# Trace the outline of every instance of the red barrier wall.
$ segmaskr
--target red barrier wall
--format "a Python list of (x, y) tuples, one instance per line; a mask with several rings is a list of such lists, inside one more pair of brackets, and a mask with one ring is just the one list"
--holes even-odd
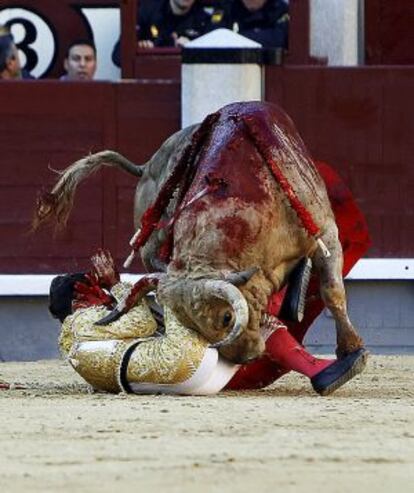
[(328, 68), (306, 67), (286, 68), (268, 67), (266, 71), (266, 97), (268, 101), (277, 102), (289, 112), (314, 158), (327, 161), (335, 166), (350, 186), (367, 218), (373, 241), (370, 257), (414, 257), (414, 167), (412, 163), (414, 155), (414, 100), (412, 96), (414, 84), (414, 67)]
[[(81, 186), (76, 196), (74, 210), (66, 230), (54, 238), (50, 229), (31, 236), (27, 235), (37, 191), (54, 183), (56, 176), (47, 168), (61, 169), (88, 153), (108, 148), (117, 149), (137, 163), (143, 163), (154, 152), (168, 135), (179, 129), (180, 115), (180, 88), (178, 83), (143, 82), (64, 84), (54, 81), (0, 83), (0, 105), (2, 112), (0, 123), (0, 273), (46, 273), (84, 269), (92, 252), (101, 245), (111, 249), (119, 262), (129, 253), (128, 240), (132, 233), (132, 201), (136, 178), (116, 170), (104, 169)], [(414, 83), (414, 68), (364, 68), (268, 67), (266, 71), (266, 98), (283, 106), (292, 117), (314, 157), (334, 164), (353, 190), (361, 207), (367, 216), (374, 243), (370, 257), (414, 257), (414, 169), (412, 165), (414, 154), (414, 132), (412, 88)]]
[(180, 114), (180, 88), (175, 84), (151, 85), (131, 83), (114, 84), (108, 83), (92, 83), (64, 84), (52, 81), (0, 83), (0, 105), (2, 112), (0, 123), (0, 255), (0, 273), (46, 273), (85, 268), (92, 252), (100, 245), (110, 248), (120, 262), (128, 253), (128, 240), (133, 232), (132, 219), (132, 202), (136, 178), (116, 170), (105, 169), (85, 182), (76, 195), (75, 206), (66, 230), (53, 238), (51, 228), (31, 236), (27, 234), (38, 190), (55, 183), (56, 175), (48, 168), (61, 169), (88, 153), (110, 148), (123, 152), (133, 161), (140, 163), (148, 159), (164, 139), (179, 128)]
[(365, 63), (372, 65), (384, 64), (385, 65), (394, 65), (401, 64), (405, 65), (414, 64), (414, 37), (413, 33), (414, 19), (414, 2), (409, 0), (365, 0), (364, 4), (365, 16)]

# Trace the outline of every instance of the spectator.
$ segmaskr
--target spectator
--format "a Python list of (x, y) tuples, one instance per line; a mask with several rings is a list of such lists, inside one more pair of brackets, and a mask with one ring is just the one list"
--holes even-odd
[(288, 45), (288, 28), (289, 20), (287, 3), (283, 0), (234, 0), (232, 8), (232, 12), (233, 30), (261, 44), (265, 47), (279, 47), (287, 49)]
[(0, 80), (11, 80), (22, 79), (22, 74), (21, 65), (17, 48), (14, 42), (13, 38), (10, 34), (6, 34), (3, 30), (4, 34), (0, 35)]
[[(217, 1), (209, 5), (201, 4), (199, 0), (142, 0), (139, 5), (137, 24), (138, 38), (138, 47), (143, 48), (166, 47), (182, 47), (189, 41), (220, 27), (230, 27), (229, 9), (225, 0)], [(112, 59), (116, 65), (120, 67), (120, 44), (118, 40), (113, 50)]]
[[(6, 50), (11, 50), (16, 58), (11, 61), (14, 61), (14, 67), (11, 67), (11, 72), (7, 71), (7, 75), (5, 70), (4, 76), (0, 73), (0, 79), (13, 79), (17, 80), (24, 79), (34, 79), (34, 77), (25, 69), (21, 67), (20, 57), (18, 51), (17, 46), (14, 42), (14, 39), (7, 26), (0, 25), (0, 51), (1, 67), (0, 72), (2, 72), (5, 67), (5, 64), (3, 64), (3, 57), (2, 53), (6, 54)], [(11, 73), (11, 77), (9, 76)]]
[(93, 42), (88, 40), (78, 40), (71, 43), (68, 49), (66, 57), (64, 61), (64, 67), (67, 73), (61, 77), (60, 80), (69, 81), (89, 81), (94, 79), (95, 71), (96, 73), (97, 63), (96, 48)]
[(216, 2), (217, 6), (206, 6), (201, 4), (199, 0), (162, 0), (152, 1), (142, 1), (142, 7), (139, 14), (138, 33), (138, 46), (144, 48), (151, 48), (155, 46), (172, 46), (179, 47), (184, 46), (187, 42), (196, 38), (219, 27), (225, 27), (226, 18), (224, 6), (221, 7), (221, 2)]

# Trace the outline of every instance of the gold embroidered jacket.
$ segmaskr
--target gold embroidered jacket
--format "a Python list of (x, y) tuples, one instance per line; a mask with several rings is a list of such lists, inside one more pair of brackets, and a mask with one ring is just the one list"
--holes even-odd
[[(63, 324), (59, 343), (61, 351), (76, 371), (96, 389), (115, 392), (127, 389), (130, 383), (173, 384), (181, 383), (192, 377), (199, 366), (208, 347), (208, 342), (198, 334), (180, 324), (170, 310), (165, 309), (165, 335), (156, 334), (157, 324), (144, 299), (118, 320), (106, 326), (93, 325), (110, 311), (103, 306), (80, 309), (66, 318)], [(126, 295), (130, 287), (125, 283), (119, 283), (112, 290), (112, 294), (119, 300)]]

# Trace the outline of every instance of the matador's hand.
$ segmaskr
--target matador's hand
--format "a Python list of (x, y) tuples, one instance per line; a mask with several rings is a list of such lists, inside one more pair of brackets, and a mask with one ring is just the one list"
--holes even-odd
[(91, 281), (91, 276), (87, 275), (88, 279), (92, 284), (88, 285), (82, 282), (76, 282), (74, 286), (74, 294), (73, 307), (74, 309), (85, 308), (93, 306), (102, 306), (100, 305), (112, 306), (114, 299), (107, 293), (97, 284), (93, 284)]
[(95, 255), (91, 257), (92, 265), (91, 276), (96, 279), (96, 283), (105, 288), (110, 289), (119, 282), (120, 278), (119, 274), (116, 268), (112, 257), (109, 251), (105, 250), (99, 249)]

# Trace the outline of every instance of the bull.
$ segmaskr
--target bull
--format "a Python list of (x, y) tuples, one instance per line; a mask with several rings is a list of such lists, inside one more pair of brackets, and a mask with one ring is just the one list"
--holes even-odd
[(343, 256), (337, 228), (324, 183), (293, 123), (282, 109), (267, 102), (233, 103), (208, 116), (201, 124), (189, 127), (171, 136), (146, 164), (138, 167), (114, 151), (103, 151), (80, 160), (65, 170), (51, 193), (43, 195), (38, 205), (35, 217), (35, 227), (54, 216), (60, 224), (66, 223), (73, 201), (74, 191), (80, 181), (103, 165), (116, 166), (140, 178), (135, 193), (134, 220), (137, 232), (132, 241), (133, 253), (139, 250), (145, 268), (151, 273), (138, 282), (125, 302), (116, 308), (110, 319), (116, 318), (136, 302), (139, 297), (156, 286), (159, 303), (170, 307), (183, 324), (193, 328), (218, 347), (223, 356), (237, 363), (248, 362), (264, 352), (263, 323), (269, 296), (283, 288), (291, 273), (303, 258), (312, 258), (313, 268), (319, 278), (322, 300), (335, 318), (337, 338), (337, 354), (341, 357), (363, 347), (363, 342), (348, 317), (342, 273)]

